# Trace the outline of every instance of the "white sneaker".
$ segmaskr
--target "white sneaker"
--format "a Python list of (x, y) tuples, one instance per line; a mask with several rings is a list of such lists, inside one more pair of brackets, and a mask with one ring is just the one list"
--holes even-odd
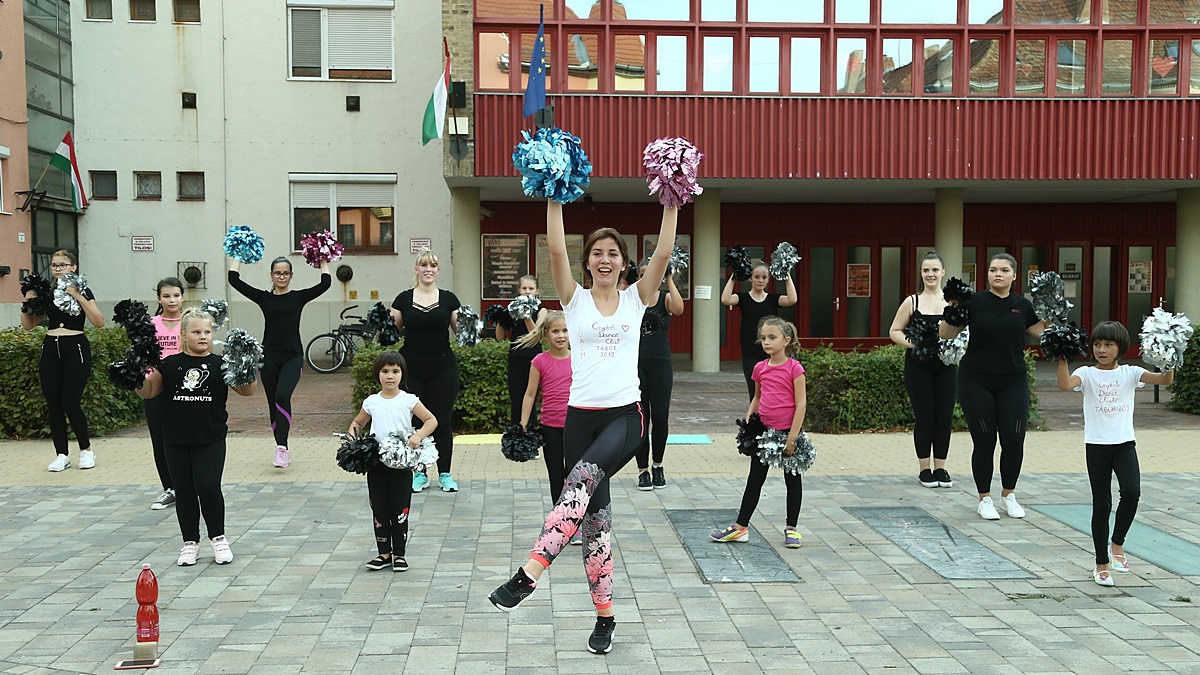
[(89, 450), (80, 450), (78, 469), (90, 469), (95, 467), (95, 456), (93, 451)]
[(56, 455), (56, 459), (48, 465), (48, 471), (53, 472), (60, 472), (71, 466), (71, 463), (67, 455)]
[(198, 543), (189, 541), (184, 543), (177, 561), (177, 566), (192, 566), (196, 564), (198, 552)]
[(1010, 493), (1010, 494), (1002, 498), (1002, 503), (1006, 509), (1008, 516), (1012, 518), (1023, 518), (1027, 515), (1025, 511), (1019, 504), (1014, 493)]
[(230, 545), (223, 535), (211, 539), (211, 543), (213, 550), (216, 564), (227, 564), (233, 561), (233, 556)]
[(999, 520), (999, 515), (994, 505), (993, 501), (990, 497), (986, 497), (979, 501), (977, 509), (978, 514), (985, 520)]

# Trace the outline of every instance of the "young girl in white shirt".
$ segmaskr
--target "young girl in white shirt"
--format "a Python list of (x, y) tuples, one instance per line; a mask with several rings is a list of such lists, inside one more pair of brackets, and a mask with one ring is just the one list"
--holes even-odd
[[(1092, 489), (1093, 505), (1091, 526), (1095, 553), (1094, 582), (1103, 586), (1114, 586), (1111, 571), (1129, 572), (1130, 568), (1122, 546), (1133, 521), (1140, 494), (1140, 474), (1133, 427), (1135, 391), (1145, 384), (1168, 385), (1173, 381), (1173, 371), (1154, 373), (1137, 366), (1118, 364), (1119, 359), (1129, 347), (1130, 339), (1127, 329), (1116, 321), (1105, 321), (1096, 326), (1091, 336), (1091, 347), (1098, 365), (1081, 367), (1069, 375), (1067, 360), (1059, 360), (1057, 378), (1060, 389), (1082, 391), (1084, 395), (1084, 425), (1087, 468)], [(1112, 504), (1111, 477), (1115, 472), (1119, 484), (1120, 496), (1110, 544), (1108, 526)]]

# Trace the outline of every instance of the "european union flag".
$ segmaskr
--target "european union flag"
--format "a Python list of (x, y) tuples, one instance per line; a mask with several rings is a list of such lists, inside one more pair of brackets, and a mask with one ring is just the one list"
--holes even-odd
[(528, 81), (523, 100), (523, 117), (529, 117), (546, 107), (546, 71), (549, 66), (546, 56), (544, 32), (544, 6), (539, 7), (539, 27), (536, 40), (533, 47)]

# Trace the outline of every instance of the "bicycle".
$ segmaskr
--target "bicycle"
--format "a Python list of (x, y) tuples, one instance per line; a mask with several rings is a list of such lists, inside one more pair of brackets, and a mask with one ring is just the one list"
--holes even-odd
[(310, 340), (305, 351), (306, 360), (309, 366), (319, 373), (334, 373), (344, 365), (352, 362), (357, 351), (363, 349), (375, 340), (375, 330), (369, 327), (363, 317), (352, 315), (347, 316), (347, 312), (356, 309), (359, 305), (353, 305), (342, 310), (338, 317), (343, 323), (331, 331), (318, 335)]

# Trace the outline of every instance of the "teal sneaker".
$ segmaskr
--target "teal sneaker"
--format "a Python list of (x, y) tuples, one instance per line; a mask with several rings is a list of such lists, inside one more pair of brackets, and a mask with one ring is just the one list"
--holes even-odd
[(443, 492), (458, 492), (458, 486), (449, 472), (439, 473), (439, 484)]
[(419, 493), (429, 484), (429, 480), (426, 474), (422, 472), (414, 472), (413, 476), (412, 489), (413, 493)]

